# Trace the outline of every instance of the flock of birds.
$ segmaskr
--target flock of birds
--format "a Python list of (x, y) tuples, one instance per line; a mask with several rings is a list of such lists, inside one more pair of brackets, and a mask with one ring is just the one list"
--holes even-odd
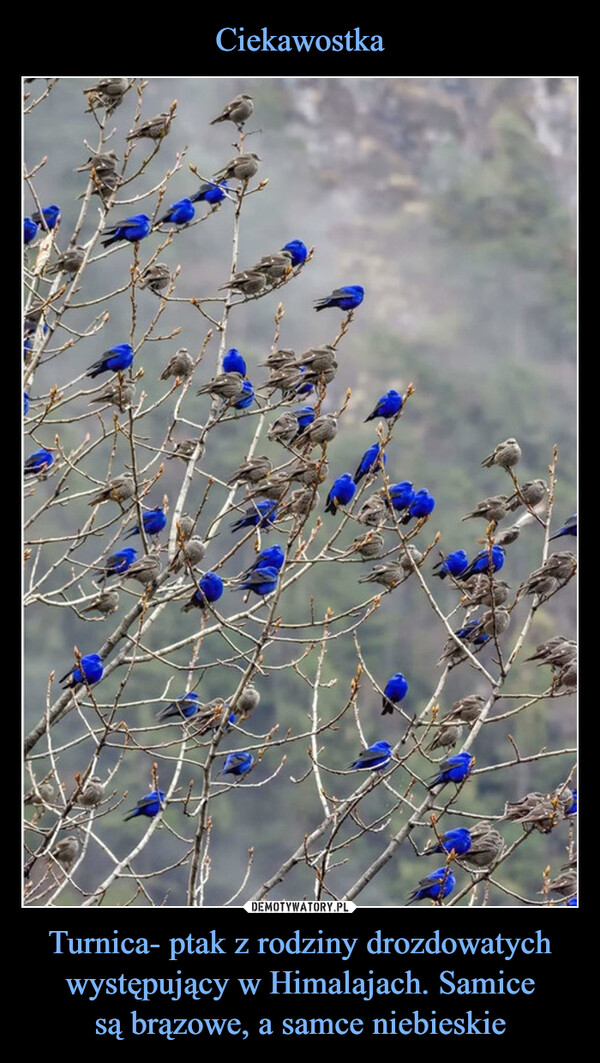
[[(261, 365), (270, 371), (267, 381), (258, 387), (249, 379), (245, 359), (235, 347), (226, 352), (219, 373), (198, 388), (197, 396), (209, 396), (222, 412), (248, 409), (260, 396), (269, 400), (278, 392), (284, 404), (317, 398), (317, 404), (284, 409), (268, 427), (268, 439), (284, 447), (293, 460), (277, 470), (267, 455), (248, 458), (229, 476), (229, 485), (246, 488), (248, 506), (230, 526), (232, 533), (250, 530), (268, 532), (289, 518), (294, 532), (319, 503), (318, 487), (328, 476), (329, 445), (337, 436), (339, 413), (320, 413), (326, 389), (337, 370), (336, 349), (326, 344), (297, 355), (291, 350), (274, 350)], [(507, 630), (514, 606), (525, 596), (550, 597), (573, 577), (577, 563), (571, 551), (554, 551), (518, 588), (511, 605), (509, 584), (496, 578), (524, 524), (548, 510), (549, 487), (542, 478), (519, 484), (513, 471), (522, 456), (518, 441), (509, 437), (481, 461), (483, 468), (499, 468), (510, 475), (511, 490), (482, 499), (462, 520), (482, 519), (486, 524), (485, 546), (470, 558), (463, 546), (440, 556), (430, 575), (454, 584), (467, 611), (465, 620), (447, 641), (437, 664), (451, 669)], [(352, 513), (351, 507), (361, 481), (371, 484), (385, 470), (387, 457), (381, 431), (352, 471), (338, 473), (328, 492), (323, 510), (330, 516), (349, 512), (365, 528), (349, 549), (365, 561), (376, 561), (387, 554), (384, 533), (391, 517), (397, 530), (404, 529), (400, 551), (358, 579), (390, 592), (422, 565), (426, 556), (410, 541), (431, 516), (437, 502), (429, 489), (406, 481), (391, 483), (389, 478)], [(264, 599), (278, 590), (287, 554), (278, 543), (260, 550), (252, 566), (229, 582), (215, 571), (197, 572), (209, 543), (195, 534), (194, 520), (183, 514), (177, 525), (177, 549), (168, 566), (169, 576), (191, 575), (195, 590), (182, 609), (211, 611), (229, 587)], [(173, 204), (155, 220), (143, 212), (105, 225), (102, 244), (139, 243), (162, 226), (186, 227), (194, 220), (196, 203), (203, 202), (213, 209), (233, 193), (228, 182), (238, 181), (241, 190), (258, 171), (259, 155), (245, 152), (229, 161), (195, 192)], [(93, 574), (99, 590), (82, 611), (108, 617), (119, 609), (118, 584), (133, 579), (151, 596), (162, 573), (159, 537), (168, 525), (165, 503), (142, 511), (143, 536), (153, 544), (140, 558), (134, 545), (117, 548)], [(474, 827), (447, 829), (422, 855), (444, 854), (445, 864), (420, 880), (406, 903), (429, 899), (439, 904), (455, 888), (454, 861), (476, 872), (491, 868), (503, 850), (503, 838), (491, 822), (478, 822)], [(204, 705), (194, 690), (184, 692), (158, 713), (158, 721), (193, 722), (197, 734), (229, 730), (237, 718), (246, 719), (261, 700), (251, 680), (232, 703), (219, 699)], [(218, 289), (249, 300), (286, 281), (308, 261), (310, 251), (300, 239), (294, 239), (229, 279)], [(128, 374), (136, 354), (130, 342), (115, 343), (86, 369), (90, 380), (110, 374), (109, 383), (90, 401), (128, 409), (134, 400), (134, 383)], [(550, 795), (535, 793), (505, 807), (503, 818), (546, 833), (577, 810), (576, 792), (563, 785)], [(436, 725), (436, 735), (429, 748), (450, 752), (483, 711), (484, 697), (469, 695), (457, 700)], [(528, 660), (552, 667), (554, 692), (576, 690), (576, 643), (556, 636), (539, 645)], [(114, 150), (93, 155), (82, 168), (104, 201), (119, 188), (118, 158)], [(437, 793), (449, 783), (461, 788), (473, 769), (476, 757), (463, 750), (442, 759), (426, 788)], [(82, 654), (60, 680), (74, 693), (101, 681), (105, 667), (99, 653)], [(88, 505), (136, 506), (136, 483), (125, 471), (94, 492)], [(127, 78), (104, 78), (85, 91), (91, 110), (102, 106), (110, 115), (131, 86)], [(61, 210), (55, 203), (24, 218), (24, 244), (58, 231)], [(336, 309), (345, 314), (354, 312), (364, 299), (364, 287), (345, 284), (315, 302), (315, 310)], [(379, 421), (391, 429), (403, 411), (406, 395), (391, 387), (377, 400), (364, 422)], [(381, 773), (394, 757), (393, 745), (381, 739), (362, 751), (348, 770)], [(86, 248), (75, 244), (45, 266), (44, 276), (76, 275), (86, 262)], [(168, 134), (175, 115), (173, 108), (137, 125), (124, 139), (149, 138), (157, 143)], [(140, 274), (139, 287), (161, 297), (174, 280), (168, 265), (156, 261)], [(211, 124), (232, 121), (240, 132), (255, 108), (251, 97), (243, 93), (228, 103)], [(40, 446), (25, 459), (25, 478), (44, 480), (56, 462), (54, 449)], [(407, 696), (409, 683), (399, 671), (383, 687), (382, 716), (393, 714)], [(255, 766), (254, 756), (246, 750), (229, 753), (219, 774), (238, 782)], [(124, 819), (156, 816), (165, 809), (166, 793), (157, 787), (139, 800)], [(186, 380), (196, 365), (184, 347), (167, 362), (160, 379)], [(56, 841), (50, 855), (68, 872), (80, 851), (76, 836)], [(104, 800), (102, 779), (94, 775), (76, 792), (77, 804), (92, 807)], [(34, 298), (25, 319), (25, 356), (30, 356), (43, 312)], [(170, 456), (197, 462), (204, 450), (203, 437), (181, 441)], [(576, 890), (573, 868), (549, 887), (571, 900)], [(577, 518), (574, 514), (547, 541), (577, 537)], [(52, 800), (53, 786), (46, 782), (37, 785), (27, 801), (37, 804)], [(521, 509), (525, 516), (503, 529), (499, 523)], [(123, 538), (142, 535), (138, 521)], [(29, 394), (24, 394), (24, 411), (29, 412)]]

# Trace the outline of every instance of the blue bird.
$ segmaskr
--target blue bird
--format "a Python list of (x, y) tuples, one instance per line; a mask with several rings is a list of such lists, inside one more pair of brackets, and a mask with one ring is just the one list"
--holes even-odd
[(240, 585), (240, 586), (233, 589), (252, 591), (260, 596), (268, 595), (276, 589), (279, 576), (279, 569), (273, 566), (262, 566), (256, 567)]
[(131, 366), (134, 358), (134, 351), (132, 346), (128, 343), (124, 343), (113, 346), (103, 354), (101, 358), (91, 365), (88, 369), (86, 375), (92, 379), (105, 372), (112, 372), (123, 371)]
[(31, 216), (32, 221), (43, 227), (42, 216), (45, 222), (45, 226), (48, 230), (52, 230), (60, 223), (61, 217), (61, 210), (59, 206), (53, 204), (42, 209), (41, 213), (38, 211), (33, 212)]
[(235, 409), (244, 409), (250, 406), (254, 400), (254, 389), (252, 383), (248, 380), (244, 380), (241, 385), (242, 389), (242, 397), (230, 399), (228, 404)]
[(396, 389), (389, 389), (378, 401), (372, 413), (365, 419), (365, 423), (379, 417), (386, 419), (390, 419), (400, 412), (403, 402), (402, 396)]
[(137, 558), (137, 552), (135, 548), (127, 547), (115, 552), (107, 558), (105, 566), (102, 570), (98, 570), (96, 574), (101, 577), (94, 581), (100, 585), (113, 575), (120, 575), (127, 571)]
[(276, 521), (277, 515), (277, 501), (272, 499), (266, 499), (257, 502), (246, 510), (244, 516), (231, 525), (231, 530), (234, 531), (244, 528), (257, 526), (266, 531), (270, 530), (270, 526)]
[(26, 416), (29, 411), (30, 405), (30, 398), (28, 393), (24, 391), (23, 394), (23, 415)]
[(43, 447), (28, 456), (25, 461), (24, 466), (24, 471), (25, 475), (38, 475), (46, 472), (55, 460), (54, 455)]
[(397, 672), (388, 680), (384, 690), (382, 705), (382, 715), (393, 713), (394, 706), (400, 703), (407, 694), (409, 687), (408, 683), (404, 676), (401, 672)]
[(387, 741), (378, 741), (363, 751), (360, 755), (349, 767), (356, 770), (369, 770), (382, 769), (389, 763), (392, 753), (392, 748)]
[(300, 239), (294, 239), (283, 245), (282, 251), (288, 251), (291, 255), (291, 264), (293, 268), (304, 263), (306, 260), (308, 254), (308, 250), (305, 244)]
[(314, 407), (308, 405), (292, 411), (298, 422), (298, 431), (291, 442), (295, 441), (315, 419), (315, 412)]
[(406, 524), (412, 519), (422, 519), (428, 516), (432, 512), (435, 507), (435, 500), (431, 494), (425, 489), (419, 489), (415, 494), (414, 498), (407, 511), (401, 519), (401, 524)]
[(233, 752), (228, 755), (221, 770), (218, 774), (221, 775), (231, 774), (239, 778), (250, 771), (254, 763), (254, 758), (252, 754), (248, 752)]
[(34, 239), (38, 231), (38, 224), (29, 216), (25, 216), (23, 220), (24, 230), (24, 243), (27, 245)]
[(301, 366), (298, 371), (299, 375), (299, 379), (291, 386), (282, 391), (282, 397), (286, 399), (302, 395), (309, 394), (314, 391), (314, 386), (312, 382), (308, 381), (303, 381), (303, 377), (307, 372), (307, 366)]
[(333, 515), (337, 512), (339, 506), (346, 506), (352, 499), (356, 490), (356, 485), (350, 473), (344, 473), (334, 481), (326, 501), (325, 511)]
[[(163, 530), (167, 522), (167, 518), (161, 506), (144, 513), (142, 519), (145, 532), (151, 536), (156, 536)], [(139, 525), (135, 525), (123, 538), (128, 538), (140, 533)]]
[(137, 803), (135, 808), (130, 811), (128, 815), (124, 817), (124, 822), (129, 820), (138, 816), (143, 816), (151, 818), (155, 817), (164, 807), (165, 801), (165, 793), (159, 789), (151, 792), (140, 799)]
[(227, 180), (218, 184), (214, 182), (206, 182), (201, 185), (199, 190), (193, 195), (189, 197), (192, 203), (203, 201), (213, 205), (220, 203), (226, 196), (226, 192), (228, 189)]
[(323, 309), (330, 307), (338, 308), (344, 310), (351, 310), (357, 307), (362, 303), (364, 296), (364, 287), (357, 285), (350, 285), (339, 288), (333, 291), (329, 296), (319, 300), (315, 304), (315, 308), (317, 312)]
[(455, 633), (461, 640), (470, 642), (474, 645), (482, 645), (491, 639), (491, 635), (485, 632), (477, 633), (481, 626), (481, 618), (475, 617), (468, 621), (459, 629)]
[(248, 568), (240, 578), (244, 580), (248, 579), (252, 574), (259, 569), (271, 568), (279, 572), (285, 560), (285, 553), (280, 545), (277, 544), (260, 551), (254, 564)]
[(193, 716), (198, 711), (199, 705), (199, 696), (193, 691), (181, 695), (177, 699), (160, 711), (157, 715), (157, 719), (160, 721), (171, 717), (175, 717), (188, 719)]
[(170, 206), (165, 214), (154, 223), (158, 225), (165, 223), (169, 223), (179, 225), (184, 225), (190, 222), (194, 218), (195, 212), (194, 206), (190, 198), (183, 198)]
[(504, 565), (505, 557), (505, 552), (502, 546), (496, 545), (492, 545), (491, 551), (487, 548), (479, 552), (474, 559), (460, 575), (458, 579), (463, 580), (475, 574), (500, 571)]
[(454, 876), (447, 865), (432, 872), (421, 880), (409, 896), (407, 900), (407, 906), (412, 903), (424, 899), (431, 899), (435, 901), (443, 899), (454, 889), (456, 882), (455, 876)]
[(565, 906), (577, 906), (577, 898), (578, 897), (574, 896), (567, 900)]
[(572, 789), (572, 799), (571, 803), (565, 812), (565, 815), (572, 815), (576, 814), (578, 810), (577, 797), (577, 789)]
[(469, 564), (467, 555), (464, 550), (460, 549), (450, 553), (433, 567), (432, 574), (444, 580), (448, 574), (457, 578), (463, 573)]
[(97, 682), (102, 678), (103, 670), (103, 665), (102, 660), (99, 654), (95, 653), (81, 657), (79, 664), (67, 672), (59, 681), (61, 683), (68, 679), (63, 689), (72, 688), (84, 682), (89, 686)]
[(197, 589), (191, 599), (182, 607), (182, 611), (187, 612), (194, 608), (205, 609), (207, 605), (215, 602), (222, 596), (224, 588), (223, 581), (217, 573), (208, 570), (199, 581)]
[(565, 535), (577, 537), (577, 512), (567, 519), (565, 523), (554, 535), (550, 536), (549, 541)]
[(472, 843), (471, 835), (467, 828), (460, 827), (446, 831), (441, 837), (435, 847), (428, 849), (422, 854), (427, 856), (437, 853), (454, 853), (457, 857), (465, 854), (470, 850)]
[(247, 369), (245, 360), (236, 348), (231, 348), (226, 353), (223, 359), (222, 368), (222, 372), (226, 373), (231, 372), (235, 372), (240, 373), (242, 377), (245, 377)]
[(413, 485), (410, 481), (403, 481), (392, 485), (388, 488), (389, 500), (384, 494), (384, 499), (389, 509), (390, 502), (393, 509), (400, 512), (407, 509), (413, 501), (415, 496)]
[(439, 784), (444, 785), (451, 781), (457, 784), (465, 780), (469, 775), (475, 762), (475, 757), (469, 753), (464, 751), (442, 761), (439, 766), (440, 770), (437, 776), (430, 781), (428, 787), (429, 791)]
[(147, 214), (142, 213), (130, 217), (106, 227), (105, 233), (109, 234), (109, 239), (102, 241), (102, 246), (106, 247), (122, 240), (130, 242), (138, 242), (147, 236), (151, 229), (151, 219)]
[(371, 472), (376, 472), (387, 462), (387, 456), (379, 443), (374, 443), (363, 455), (354, 476), (356, 486), (364, 476)]

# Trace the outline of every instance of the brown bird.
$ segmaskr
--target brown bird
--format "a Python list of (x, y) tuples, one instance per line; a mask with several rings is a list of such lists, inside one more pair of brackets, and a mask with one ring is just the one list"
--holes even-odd
[(213, 125), (225, 121), (230, 121), (237, 125), (238, 129), (242, 127), (247, 119), (252, 115), (254, 108), (254, 103), (252, 97), (245, 93), (242, 93), (233, 98), (223, 109), (219, 115), (209, 124)]
[(139, 138), (147, 138), (155, 140), (159, 140), (166, 136), (170, 130), (170, 126), (175, 112), (172, 110), (167, 112), (163, 112), (151, 118), (146, 120), (124, 137), (127, 141)]

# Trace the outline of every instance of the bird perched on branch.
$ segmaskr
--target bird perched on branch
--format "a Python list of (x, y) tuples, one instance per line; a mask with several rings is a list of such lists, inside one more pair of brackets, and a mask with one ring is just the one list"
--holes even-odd
[(34, 452), (27, 457), (24, 464), (24, 473), (26, 476), (31, 475), (39, 476), (45, 479), (44, 475), (51, 466), (55, 460), (54, 454), (45, 448), (41, 448)]
[(102, 678), (103, 672), (103, 665), (101, 656), (95, 652), (81, 657), (77, 665), (60, 678), (59, 682), (63, 682), (67, 680), (63, 689), (72, 688), (80, 684), (84, 683), (88, 686), (98, 682)]
[(356, 490), (356, 485), (350, 473), (344, 473), (335, 480), (328, 495), (325, 510), (334, 516), (340, 506), (346, 506), (352, 499)]
[(469, 829), (462, 827), (447, 830), (440, 838), (435, 846), (427, 849), (420, 855), (427, 856), (439, 853), (446, 853), (450, 855), (462, 856), (468, 852), (472, 845), (472, 841)]
[(80, 847), (79, 842), (76, 836), (72, 835), (56, 842), (50, 850), (50, 860), (53, 858), (69, 873), (79, 853)]
[(195, 213), (195, 208), (190, 198), (184, 198), (170, 205), (166, 213), (156, 220), (155, 225), (168, 224), (174, 224), (180, 226), (188, 224), (194, 217)]
[(159, 555), (155, 553), (145, 555), (131, 565), (124, 575), (126, 579), (132, 579), (146, 587), (154, 584), (160, 572), (161, 564)]
[(236, 348), (230, 348), (223, 357), (222, 370), (225, 373), (233, 372), (240, 373), (242, 377), (246, 377), (247, 373), (247, 366), (244, 358)]
[(438, 869), (421, 879), (417, 886), (410, 894), (406, 902), (407, 906), (414, 902), (424, 899), (429, 899), (439, 902), (447, 896), (455, 888), (456, 880), (448, 865)]
[(87, 782), (82, 792), (76, 800), (76, 805), (91, 808), (97, 806), (102, 800), (104, 796), (104, 784), (99, 776), (94, 775)]
[(230, 372), (226, 373), (220, 373), (198, 389), (196, 395), (207, 394), (226, 400), (237, 398), (241, 398), (243, 393), (243, 377), (241, 373), (237, 372)]
[(130, 498), (135, 494), (135, 483), (134, 478), (126, 474), (124, 474), (110, 481), (100, 490), (94, 495), (88, 504), (92, 506), (109, 501), (115, 501), (120, 504)]
[(501, 853), (503, 846), (503, 839), (499, 832), (486, 821), (482, 821), (468, 831), (471, 838), (471, 846), (467, 853), (460, 858), (466, 867), (476, 870), (490, 867), (497, 859)]
[(363, 455), (361, 459), (354, 475), (354, 480), (357, 486), (363, 477), (371, 473), (374, 474), (383, 469), (387, 461), (387, 457), (380, 443), (374, 443)]
[(258, 169), (258, 164), (261, 160), (256, 153), (249, 153), (240, 155), (226, 163), (222, 168), (213, 175), (219, 182), (224, 180), (235, 179), (242, 181), (247, 181), (255, 175)]
[(342, 310), (352, 310), (359, 306), (363, 301), (365, 292), (363, 287), (359, 285), (348, 285), (335, 290), (330, 295), (315, 302), (315, 310), (318, 312), (326, 308), (338, 308)]
[(355, 770), (382, 770), (390, 761), (392, 753), (392, 746), (386, 741), (379, 741), (361, 752), (360, 756), (348, 767)]
[(396, 389), (389, 389), (378, 401), (374, 409), (369, 416), (365, 419), (365, 423), (379, 417), (389, 420), (396, 416), (401, 410), (403, 402), (403, 397)]
[(105, 108), (108, 116), (118, 107), (129, 87), (129, 80), (125, 77), (106, 77), (100, 79), (95, 85), (83, 90), (88, 99), (90, 111), (99, 106)]
[(161, 379), (165, 380), (171, 377), (179, 377), (181, 380), (187, 378), (192, 372), (194, 367), (194, 363), (186, 348), (180, 348), (171, 358), (161, 374)]
[(137, 243), (146, 237), (149, 233), (151, 229), (151, 220), (149, 216), (143, 212), (107, 226), (104, 231), (108, 236), (108, 239), (101, 241), (103, 247), (107, 247), (122, 240), (132, 243)]
[(260, 702), (260, 693), (250, 681), (243, 689), (235, 702), (234, 713), (242, 719), (248, 718)]
[(520, 506), (525, 504), (529, 507), (533, 507), (539, 504), (548, 494), (548, 487), (546, 482), (542, 479), (538, 479), (524, 484), (512, 495), (508, 499), (506, 505), (506, 509), (511, 512), (517, 510)]
[(245, 92), (236, 96), (226, 105), (218, 116), (209, 123), (212, 125), (226, 121), (231, 121), (241, 130), (246, 120), (252, 115), (254, 108), (254, 103), (252, 97)]
[(473, 724), (478, 719), (485, 703), (485, 699), (479, 695), (469, 695), (455, 701), (440, 722), (444, 724), (461, 723)]
[(477, 574), (500, 571), (504, 565), (505, 557), (504, 548), (495, 544), (479, 552), (474, 559), (461, 574), (457, 577), (460, 581), (464, 581), (473, 575)]
[(358, 536), (353, 542), (351, 550), (352, 553), (359, 553), (362, 558), (366, 560), (379, 558), (384, 551), (385, 543), (383, 535), (377, 531), (369, 531), (364, 535)]
[(228, 754), (223, 767), (218, 774), (223, 775), (231, 774), (238, 778), (246, 774), (252, 769), (254, 762), (254, 756), (249, 752), (236, 752)]
[(481, 465), (488, 468), (495, 464), (503, 468), (507, 469), (517, 464), (521, 457), (521, 449), (516, 439), (511, 437), (495, 447), (494, 451), (481, 461)]
[(388, 509), (392, 509), (398, 512), (405, 512), (410, 506), (415, 498), (415, 492), (413, 488), (413, 484), (409, 481), (404, 481), (391, 485), (386, 489), (385, 487), (381, 489), (384, 502)]
[(253, 571), (248, 575), (236, 590), (246, 590), (251, 591), (260, 596), (266, 596), (276, 590), (279, 574), (278, 568), (273, 566), (264, 566), (262, 567), (255, 567)]
[(197, 588), (189, 601), (182, 607), (182, 611), (187, 612), (194, 608), (198, 608), (206, 610), (207, 605), (212, 604), (218, 600), (222, 596), (224, 588), (223, 581), (217, 573), (209, 571), (204, 574), (200, 580)]
[(61, 209), (57, 204), (52, 204), (39, 211), (34, 211), (31, 216), (32, 220), (43, 229), (50, 231), (56, 228), (60, 224), (61, 218)]
[(148, 138), (154, 140), (159, 140), (165, 137), (169, 133), (172, 120), (174, 116), (174, 108), (167, 112), (163, 112), (144, 121), (128, 134), (124, 137), (128, 141), (138, 138)]
[(46, 276), (54, 276), (61, 272), (73, 275), (79, 270), (83, 262), (85, 255), (85, 249), (80, 246), (76, 245), (61, 253), (52, 264), (46, 266), (44, 271)]
[(462, 574), (468, 566), (468, 558), (466, 553), (462, 548), (447, 555), (433, 566), (432, 574), (439, 577), (440, 579), (444, 579), (449, 575), (456, 577)]
[(491, 496), (478, 503), (475, 509), (460, 519), (463, 521), (474, 518), (482, 518), (489, 522), (499, 522), (506, 514), (507, 510), (508, 496), (503, 494), (495, 496)]
[(414, 495), (413, 499), (401, 518), (401, 523), (406, 524), (415, 519), (421, 520), (427, 518), (431, 513), (435, 507), (435, 498), (431, 495), (427, 489), (419, 489)]
[(169, 567), (170, 571), (176, 574), (181, 571), (184, 567), (188, 566), (193, 568), (198, 565), (203, 558), (206, 550), (206, 544), (198, 537), (192, 537), (185, 540), (179, 548)]
[(136, 817), (141, 816), (153, 818), (164, 809), (166, 796), (162, 790), (156, 789), (143, 797), (138, 801), (134, 809), (130, 811), (128, 815), (124, 817), (124, 822)]
[(434, 777), (430, 781), (427, 787), (430, 790), (439, 785), (443, 786), (450, 782), (454, 782), (457, 785), (465, 780), (470, 774), (475, 762), (475, 757), (464, 751), (446, 759), (439, 764), (439, 773)]
[(114, 382), (108, 383), (102, 392), (90, 399), (88, 405), (108, 403), (116, 406), (122, 412), (129, 408), (133, 401), (135, 393), (135, 384), (120, 377)]
[(128, 343), (124, 343), (113, 346), (109, 349), (94, 363), (89, 367), (86, 375), (93, 379), (105, 372), (121, 372), (130, 367), (133, 362), (134, 356), (134, 351), (132, 346)]
[(160, 721), (174, 717), (182, 720), (189, 719), (195, 715), (198, 711), (200, 706), (199, 697), (194, 691), (190, 691), (181, 695), (164, 708), (159, 711), (156, 719)]
[(407, 576), (400, 562), (391, 562), (389, 563), (376, 566), (369, 574), (362, 577), (358, 580), (359, 583), (374, 582), (378, 583), (390, 590), (397, 586)]
[(225, 199), (228, 189), (227, 182), (224, 181), (219, 184), (212, 182), (206, 182), (202, 183), (198, 191), (193, 195), (189, 197), (193, 203), (203, 201), (208, 203), (213, 207), (217, 205)]
[(569, 517), (565, 523), (554, 535), (550, 536), (549, 541), (555, 539), (564, 535), (568, 535), (577, 537), (577, 515), (576, 513)]
[(248, 527), (258, 527), (268, 532), (270, 526), (277, 520), (277, 500), (267, 498), (257, 502), (246, 510), (244, 516), (230, 526), (232, 531)]
[(256, 271), (247, 270), (238, 273), (233, 276), (230, 281), (220, 287), (218, 291), (230, 289), (247, 297), (253, 296), (259, 294), (265, 287), (267, 283), (267, 279), (264, 272), (256, 270)]
[(389, 678), (384, 689), (382, 704), (382, 715), (392, 714), (395, 706), (399, 704), (405, 697), (408, 692), (409, 686), (407, 681), (401, 672), (397, 672)]
[(24, 226), (24, 242), (26, 245), (33, 241), (38, 231), (38, 224), (29, 216), (25, 216), (23, 220)]
[(127, 570), (135, 561), (137, 557), (137, 551), (131, 547), (127, 547), (115, 552), (106, 559), (105, 567), (96, 572), (96, 576), (100, 576), (94, 581), (100, 585), (112, 576), (124, 574)]
[[(165, 528), (167, 521), (167, 517), (162, 507), (158, 507), (154, 509), (146, 511), (143, 515), (142, 520), (144, 529), (147, 535), (152, 536), (157, 536)], [(140, 533), (140, 528), (138, 523), (123, 537), (128, 538)]]
[(271, 460), (266, 456), (263, 455), (247, 460), (241, 464), (227, 481), (228, 485), (240, 482), (254, 485), (265, 479), (273, 469)]
[(165, 263), (157, 262), (143, 270), (139, 285), (140, 289), (147, 288), (155, 294), (159, 294), (163, 290), (169, 285), (171, 278), (171, 273), (169, 267)]
[(105, 618), (117, 611), (119, 604), (119, 594), (117, 590), (103, 591), (92, 600), (88, 606), (81, 610), (82, 613), (97, 611)]

